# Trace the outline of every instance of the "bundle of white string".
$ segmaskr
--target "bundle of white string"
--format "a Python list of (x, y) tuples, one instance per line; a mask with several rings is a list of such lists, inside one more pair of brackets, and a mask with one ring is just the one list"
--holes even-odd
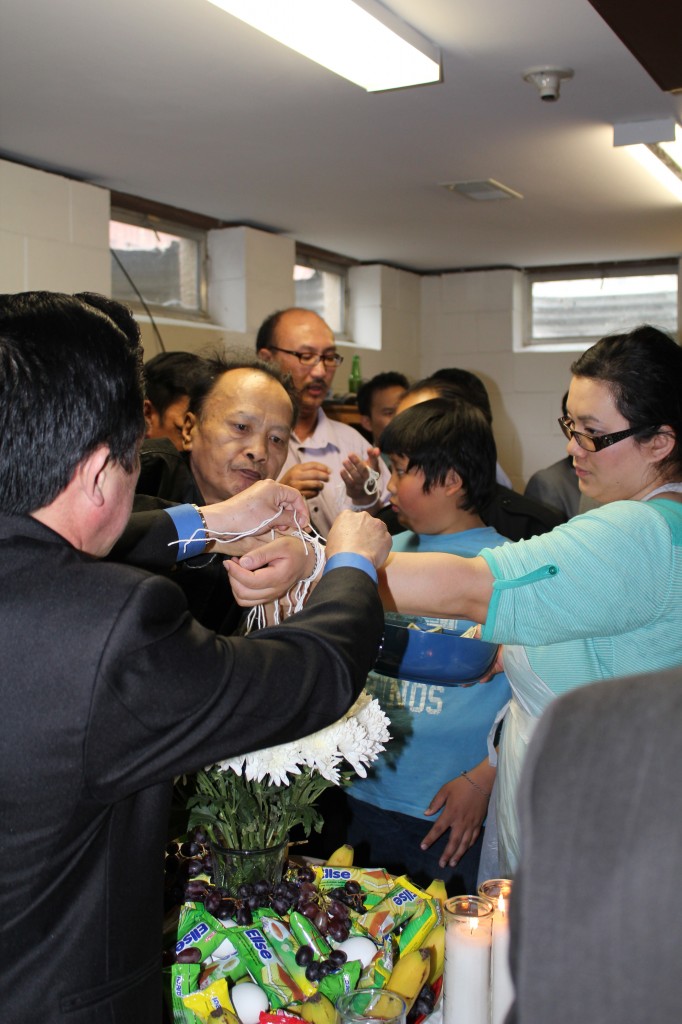
[[(304, 532), (294, 515), (296, 529), (293, 536), (301, 540), (305, 549), (312, 548), (315, 554), (315, 562), (312, 572), (293, 586), (284, 597), (273, 602), (273, 623), (278, 625), (282, 617), (286, 618), (303, 608), (312, 584), (323, 568), (325, 563), (324, 539), (310, 526), (311, 533)], [(239, 532), (207, 530), (203, 527), (197, 528), (189, 538), (183, 538), (170, 542), (169, 546), (179, 545), (186, 554), (188, 544), (198, 539), (211, 540), (221, 544), (234, 543), (246, 537), (256, 535), (282, 515), (283, 509), (279, 511), (252, 529)], [(244, 631), (248, 633), (255, 629), (264, 628), (267, 624), (266, 605), (262, 604), (253, 607), (248, 613)], [(202, 565), (193, 564), (187, 568), (203, 568), (217, 556), (214, 552)], [(274, 529), (271, 534), (273, 539), (276, 535)]]

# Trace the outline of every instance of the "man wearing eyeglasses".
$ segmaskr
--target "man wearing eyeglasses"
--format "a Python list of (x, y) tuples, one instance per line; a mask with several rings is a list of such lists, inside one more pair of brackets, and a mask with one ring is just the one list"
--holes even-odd
[[(324, 320), (312, 311), (301, 308), (291, 308), (271, 314), (259, 328), (255, 348), (262, 359), (275, 362), (291, 377), (298, 396), (298, 416), (289, 444), (289, 454), (279, 478), (280, 482), (296, 488), (307, 499), (312, 522), (320, 533), (326, 536), (335, 518), (345, 507), (376, 512), (386, 504), (389, 473), (376, 448), (368, 448), (366, 439), (351, 426), (328, 418), (322, 408), (336, 370), (344, 358), (336, 351), (333, 333)], [(370, 468), (381, 474), (376, 481), (371, 479)]]

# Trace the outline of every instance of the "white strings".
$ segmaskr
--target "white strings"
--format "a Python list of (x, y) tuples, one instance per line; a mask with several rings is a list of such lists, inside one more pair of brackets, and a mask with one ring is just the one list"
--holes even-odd
[[(273, 624), (277, 625), (282, 621), (282, 617), (287, 618), (302, 609), (304, 605), (313, 582), (321, 571), (326, 561), (325, 556), (324, 539), (310, 526), (311, 533), (304, 533), (296, 521), (297, 531), (294, 535), (301, 540), (305, 549), (312, 548), (315, 554), (315, 562), (311, 573), (292, 587), (283, 598), (275, 600), (272, 604), (273, 610)], [(248, 613), (245, 624), (245, 634), (257, 629), (265, 628), (268, 624), (265, 603), (253, 607)]]
[[(319, 574), (325, 563), (324, 539), (310, 526), (310, 533), (304, 532), (298, 521), (294, 512), (295, 531), (293, 536), (301, 540), (306, 551), (311, 547), (316, 555), (313, 569), (309, 576), (298, 581), (283, 597), (273, 602), (273, 624), (279, 624), (283, 612), (284, 619), (301, 610), (304, 605), (313, 582)], [(196, 529), (189, 538), (183, 538), (170, 542), (168, 546), (179, 545), (184, 555), (189, 544), (197, 539), (212, 540), (222, 544), (228, 544), (259, 533), (282, 515), (284, 509), (280, 508), (276, 513), (252, 529), (239, 532), (209, 530), (202, 527)], [(266, 604), (260, 604), (253, 607), (247, 615), (244, 632), (248, 633), (255, 629), (264, 628), (267, 624)], [(187, 568), (203, 568), (217, 556), (213, 554), (200, 565), (191, 565), (187, 564)], [(274, 530), (270, 532), (273, 539), (276, 535)], [(284, 609), (281, 602), (286, 602)]]
[(381, 473), (368, 467), (368, 476), (364, 483), (363, 488), (364, 492), (369, 496), (374, 496), (377, 494), (378, 486), (378, 481)]
[[(212, 540), (221, 543), (230, 543), (259, 533), (267, 526), (282, 515), (284, 510), (281, 506), (276, 513), (257, 526), (249, 530), (238, 532), (209, 530), (202, 526), (193, 531), (189, 538), (184, 538), (169, 542), (169, 546), (182, 545), (182, 553), (186, 554), (188, 545), (194, 541), (201, 539), (208, 541)], [(294, 514), (298, 535), (303, 534)]]

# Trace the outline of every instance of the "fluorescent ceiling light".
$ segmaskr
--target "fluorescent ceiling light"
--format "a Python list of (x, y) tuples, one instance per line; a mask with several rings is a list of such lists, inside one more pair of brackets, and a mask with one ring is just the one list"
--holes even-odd
[(375, 0), (209, 0), (217, 6), (255, 28), (370, 92), (400, 88), (440, 81), (440, 54), (437, 48)]
[(674, 195), (682, 202), (682, 131), (673, 118), (661, 120), (614, 125), (614, 146), (621, 146)]

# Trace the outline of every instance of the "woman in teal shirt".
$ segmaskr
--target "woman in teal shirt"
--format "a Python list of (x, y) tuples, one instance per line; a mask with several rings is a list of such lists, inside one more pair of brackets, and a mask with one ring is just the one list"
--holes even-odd
[(682, 665), (682, 350), (670, 337), (646, 325), (629, 333), (604, 338), (573, 363), (566, 416), (560, 422), (582, 493), (604, 504), (541, 536), (483, 551), (474, 559), (442, 554), (391, 554), (379, 577), (386, 607), (413, 614), (462, 616), (482, 623), (481, 638), (504, 644), (503, 663), (514, 694), (502, 731), (497, 800), (501, 871), (513, 873), (518, 860), (518, 840), (515, 809), (516, 783), (527, 744), (538, 716), (556, 695), (597, 680)]

